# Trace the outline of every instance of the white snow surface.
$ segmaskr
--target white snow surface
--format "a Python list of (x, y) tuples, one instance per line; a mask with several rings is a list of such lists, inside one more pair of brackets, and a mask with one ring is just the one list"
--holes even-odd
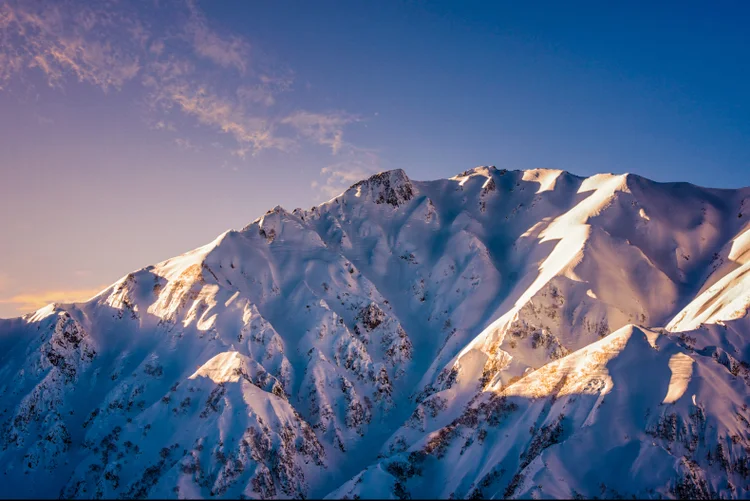
[(23, 498), (448, 498), (747, 498), (750, 494), (750, 189), (717, 190), (680, 183), (657, 183), (638, 176), (602, 174), (585, 179), (560, 170), (513, 171), (480, 166), (445, 180), (414, 182), (401, 170), (385, 172), (358, 183), (334, 199), (308, 210), (275, 207), (240, 231), (230, 230), (203, 247), (127, 275), (85, 303), (50, 305), (23, 317), (0, 321), (0, 497)]

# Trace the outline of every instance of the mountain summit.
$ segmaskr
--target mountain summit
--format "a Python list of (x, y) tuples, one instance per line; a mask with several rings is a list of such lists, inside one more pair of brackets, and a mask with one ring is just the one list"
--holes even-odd
[(747, 498), (750, 494), (750, 319), (750, 189), (717, 190), (680, 183), (658, 183), (633, 175), (600, 174), (585, 179), (560, 170), (515, 171), (480, 166), (448, 179), (414, 182), (401, 170), (386, 171), (359, 182), (334, 199), (309, 210), (275, 208), (239, 231), (228, 231), (209, 244), (172, 259), (132, 272), (85, 303), (51, 305), (17, 319), (0, 320), (0, 466), (5, 476), (3, 496), (87, 498), (431, 498)]
[(387, 203), (395, 207), (407, 202), (413, 198), (415, 194), (413, 185), (403, 170), (397, 169), (376, 174), (367, 179), (354, 184), (348, 191), (354, 191), (356, 197), (366, 197), (378, 204)]

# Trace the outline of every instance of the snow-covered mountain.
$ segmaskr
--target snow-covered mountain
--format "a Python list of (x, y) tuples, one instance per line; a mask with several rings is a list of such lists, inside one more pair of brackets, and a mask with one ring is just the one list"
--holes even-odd
[(698, 497), (747, 498), (750, 494), (750, 189), (711, 190), (683, 183), (656, 183), (638, 176), (605, 174), (584, 178), (556, 170), (509, 171), (480, 166), (449, 179), (425, 182), (411, 181), (402, 170), (384, 172), (356, 184), (329, 202), (307, 210), (276, 207), (240, 231), (230, 230), (202, 248), (131, 273), (84, 304), (54, 304), (17, 319), (0, 320), (0, 466), (3, 473), (2, 497), (78, 497), (417, 498)]

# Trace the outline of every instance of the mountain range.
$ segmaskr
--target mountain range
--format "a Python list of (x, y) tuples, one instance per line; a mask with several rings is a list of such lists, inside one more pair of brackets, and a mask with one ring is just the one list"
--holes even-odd
[(374, 175), (327, 202), (307, 210), (276, 207), (242, 229), (227, 231), (205, 246), (129, 274), (84, 303), (50, 305), (20, 318), (0, 320), (0, 467), (4, 484), (0, 497), (87, 498), (326, 498), (330, 499), (489, 498), (748, 498), (750, 489), (750, 189), (708, 189), (685, 183), (657, 183), (633, 174), (580, 177), (561, 170), (509, 170), (480, 166), (448, 179), (415, 182), (399, 169)]

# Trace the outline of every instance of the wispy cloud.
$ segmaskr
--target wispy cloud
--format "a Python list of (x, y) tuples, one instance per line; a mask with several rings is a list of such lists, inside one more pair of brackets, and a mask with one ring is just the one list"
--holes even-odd
[(169, 83), (159, 82), (155, 87), (153, 96), (154, 102), (166, 108), (176, 107), (183, 113), (194, 117), (202, 124), (231, 135), (238, 142), (240, 147), (257, 151), (269, 148), (286, 149), (290, 144), (292, 140), (274, 135), (274, 126), (271, 119), (250, 113), (240, 104), (229, 98), (221, 96), (205, 87), (200, 86), (196, 87), (186, 82), (181, 81), (177, 83)]
[(376, 151), (359, 148), (347, 145), (345, 151), (340, 155), (341, 161), (322, 168), (320, 172), (321, 181), (313, 181), (312, 188), (318, 190), (320, 194), (319, 200), (331, 199), (341, 193), (353, 184), (382, 170), (381, 166), (380, 157)]
[(174, 141), (179, 148), (187, 151), (191, 151), (195, 152), (200, 150), (200, 147), (194, 144), (193, 142), (186, 138), (176, 138)]
[(198, 120), (198, 122), (215, 130), (232, 136), (238, 144), (233, 150), (236, 155), (243, 157), (248, 153), (254, 154), (265, 149), (289, 150), (294, 144), (294, 138), (277, 134), (278, 118), (267, 111), (275, 103), (277, 95), (290, 89), (292, 85), (292, 75), (290, 71), (284, 71), (275, 77), (264, 73), (256, 77), (242, 79), (233, 92), (219, 92), (214, 85), (201, 79), (195, 64), (187, 59), (171, 55), (151, 62), (144, 73), (143, 83), (149, 90), (149, 101), (153, 110), (170, 111), (175, 109)]
[(0, 299), (0, 304), (6, 304), (15, 307), (16, 311), (22, 314), (36, 310), (51, 303), (68, 303), (85, 301), (89, 299), (105, 288), (107, 286), (103, 286), (98, 288), (62, 290), (32, 291), (18, 294), (8, 298)]
[(330, 146), (333, 154), (336, 155), (341, 149), (343, 145), (343, 128), (347, 125), (359, 121), (359, 117), (343, 112), (339, 111), (328, 113), (315, 113), (304, 111), (299, 111), (282, 119), (281, 123), (289, 125), (298, 130), (302, 135), (311, 139), (322, 145)]
[(163, 130), (175, 132), (176, 130), (174, 124), (168, 121), (160, 120), (157, 121), (151, 125), (151, 129), (152, 128), (156, 130)]
[(251, 47), (247, 41), (237, 35), (221, 36), (210, 28), (207, 20), (192, 0), (187, 3), (190, 12), (190, 16), (185, 28), (186, 33), (196, 54), (208, 59), (225, 68), (235, 68), (243, 74), (247, 71), (250, 57)]
[[(0, 78), (6, 85), (12, 76), (28, 68), (37, 68), (44, 74), (50, 86), (60, 87), (68, 74), (75, 76), (78, 81), (91, 83), (106, 91), (112, 88), (119, 88), (126, 82), (134, 78), (140, 70), (139, 58), (132, 43), (134, 33), (141, 33), (141, 37), (146, 31), (138, 20), (107, 9), (105, 4), (83, 5), (76, 9), (63, 9), (61, 4), (44, 5), (36, 2), (10, 3), (0, 5), (0, 26), (2, 41), (0, 48)], [(117, 43), (121, 40), (126, 40), (131, 42)]]
[(0, 89), (1, 91), (11, 78), (11, 77), (21, 72), (24, 66), (25, 60), (23, 53), (14, 47), (14, 29), (17, 22), (15, 14), (8, 4), (0, 4)]
[[(151, 4), (150, 8), (170, 9), (164, 25), (154, 26), (151, 19), (143, 16), (144, 4), (122, 0), (105, 0), (90, 4), (67, 0), (59, 2), (34, 2), (7, 0), (0, 4), (0, 91), (15, 78), (41, 74), (49, 86), (62, 89), (72, 81), (93, 85), (105, 92), (121, 90), (127, 83), (140, 92), (138, 100), (147, 104), (149, 126), (172, 136), (170, 140), (181, 147), (193, 149), (201, 146), (181, 138), (180, 129), (193, 122), (231, 138), (235, 144), (218, 150), (242, 158), (269, 149), (290, 151), (309, 143), (326, 146), (337, 162), (322, 173), (324, 179), (319, 185), (324, 194), (330, 193), (353, 172), (370, 172), (378, 156), (355, 146), (345, 139), (345, 129), (362, 119), (358, 116), (341, 110), (325, 112), (301, 109), (289, 114), (279, 101), (294, 91), (295, 73), (245, 38), (214, 27), (194, 1)], [(206, 145), (215, 142), (216, 138), (206, 138)]]

